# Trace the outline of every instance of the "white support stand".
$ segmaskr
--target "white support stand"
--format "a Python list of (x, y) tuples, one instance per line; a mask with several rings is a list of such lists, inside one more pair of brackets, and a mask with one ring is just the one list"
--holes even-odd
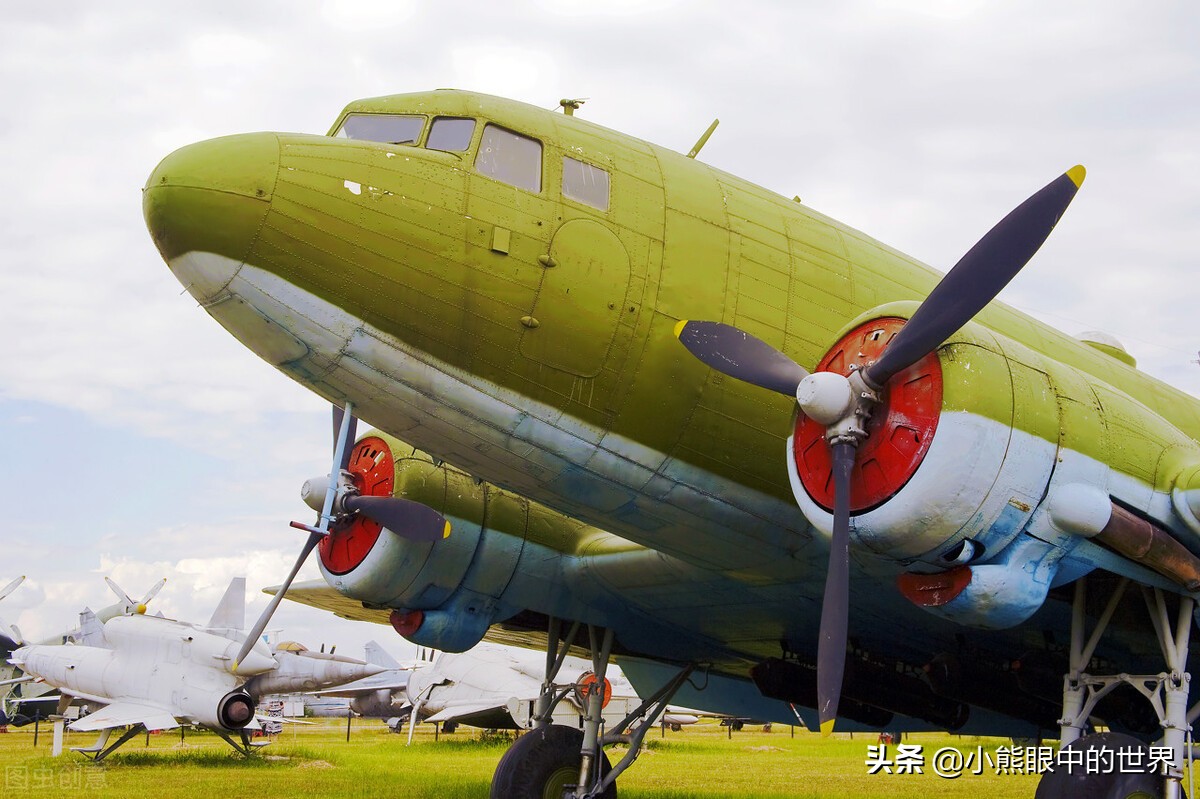
[(1189, 713), (1188, 700), (1190, 676), (1186, 671), (1194, 604), (1192, 597), (1182, 596), (1175, 624), (1171, 624), (1162, 589), (1143, 587), (1143, 596), (1164, 657), (1166, 670), (1157, 674), (1143, 675), (1124, 674), (1101, 676), (1087, 674), (1086, 668), (1124, 593), (1129, 581), (1125, 578), (1110, 598), (1091, 636), (1084, 642), (1085, 627), (1086, 577), (1077, 581), (1073, 608), (1069, 670), (1064, 679), (1063, 716), (1059, 721), (1062, 747), (1081, 738), (1097, 703), (1120, 685), (1131, 685), (1151, 703), (1164, 730), (1161, 745), (1171, 749), (1172, 761), (1165, 778), (1165, 799), (1179, 799), (1182, 795), (1181, 784), (1185, 753), (1191, 733), (1190, 723), (1196, 711)]
[(58, 757), (62, 755), (63, 747), (65, 721), (64, 717), (57, 715), (53, 717), (53, 731), (52, 748), (51, 757)]

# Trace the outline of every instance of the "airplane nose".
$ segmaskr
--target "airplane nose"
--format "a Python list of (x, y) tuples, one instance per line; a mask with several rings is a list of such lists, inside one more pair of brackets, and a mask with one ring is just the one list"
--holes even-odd
[(180, 148), (163, 159), (150, 175), (143, 191), (143, 210), (145, 221), (159, 252), (188, 290), (202, 303), (220, 291), (246, 259), (270, 206), (279, 167), (279, 140), (274, 133), (250, 133), (211, 139)]

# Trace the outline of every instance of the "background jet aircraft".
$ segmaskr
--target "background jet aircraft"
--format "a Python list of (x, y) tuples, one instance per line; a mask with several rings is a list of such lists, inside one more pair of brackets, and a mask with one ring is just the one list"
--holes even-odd
[[(5, 681), (14, 680), (10, 685), (0, 687), (0, 697), (3, 707), (0, 714), (14, 726), (20, 727), (51, 716), (57, 708), (59, 697), (52, 687), (43, 682), (14, 682), (20, 675), (20, 671), (7, 662), (12, 652), (18, 647), (22, 637), (19, 628), (0, 623), (0, 654), (3, 658), (3, 665), (0, 669)], [(134, 600), (112, 578), (104, 577), (106, 585), (118, 598), (118, 602), (104, 607), (93, 614), (102, 623), (118, 616), (146, 612), (148, 604), (161, 590), (166, 582), (165, 578), (154, 584), (140, 600)], [(54, 645), (77, 641), (81, 635), (81, 629), (77, 627), (39, 641), (42, 645)], [(7, 595), (24, 577), (6, 587), (3, 595)], [(8, 639), (3, 634), (4, 629), (10, 631), (13, 637)]]
[[(69, 725), (72, 731), (101, 731), (95, 745), (79, 750), (100, 760), (142, 730), (169, 729), (186, 722), (210, 728), (243, 754), (251, 750), (246, 728), (254, 724), (257, 699), (269, 693), (310, 690), (357, 679), (379, 670), (353, 659), (293, 652), (272, 653), (264, 641), (255, 641), (246, 655), (233, 664), (245, 637), (236, 631), (244, 619), (244, 578), (236, 578), (207, 625), (201, 626), (137, 613), (117, 616), (102, 624), (89, 609), (80, 615), (80, 632), (69, 645), (26, 645), (15, 650), (10, 661), (27, 675), (59, 690), (61, 707), (74, 698), (105, 706)], [(114, 744), (107, 741), (115, 728), (128, 728)], [(241, 745), (229, 736), (237, 732)]]
[[(532, 729), (536, 701), (542, 692), (545, 664), (541, 653), (513, 647), (483, 643), (464, 653), (441, 653), (427, 667), (415, 669), (409, 677), (407, 714), (411, 728), (418, 722), (438, 722), (449, 732), (459, 724), (489, 729)], [(578, 727), (583, 711), (583, 686), (591, 671), (591, 663), (581, 658), (567, 656), (559, 673), (561, 686), (575, 686), (555, 708), (553, 714), (554, 723)], [(619, 669), (613, 668), (607, 675), (605, 706), (607, 712), (623, 717), (638, 706), (642, 701)], [(672, 726), (696, 722), (696, 715), (680, 709), (672, 709), (661, 720)], [(403, 720), (397, 718), (394, 727)]]
[[(201, 142), (167, 155), (147, 180), (145, 220), (165, 262), (202, 307), (250, 349), (336, 406), (335, 454), (297, 568), (318, 544), (330, 611), (387, 622), (414, 643), (462, 652), (486, 636), (547, 649), (547, 685), (559, 650), (585, 640), (599, 675), (614, 657), (644, 695), (789, 724), (794, 704), (810, 726), (1036, 736), (1047, 730), (1074, 742), (1094, 718), (1147, 740), (1163, 734), (1174, 755), (1167, 788), (1178, 791), (1185, 737), (1189, 635), (1200, 564), (1200, 402), (1141, 373), (1120, 344), (1100, 335), (1074, 339), (993, 300), (1050, 235), (1084, 179), (1074, 166), (1016, 206), (945, 275), (807, 207), (685, 156), (571, 116), (481, 94), (446, 90), (363, 100), (347, 106), (325, 137), (261, 132)], [(550, 724), (517, 741), (496, 770), (494, 796), (541, 796), (578, 767), (576, 796), (605, 794), (630, 757), (606, 774), (600, 708), (590, 705), (582, 731)], [(355, 441), (354, 415), (460, 468), (427, 482), (429, 462), (386, 434)], [(1155, 704), (1126, 701), (1139, 674), (1154, 682)], [(1103, 692), (1081, 676), (1110, 675)]]
[[(402, 664), (389, 655), (376, 641), (369, 641), (365, 647), (364, 658), (367, 663), (379, 667), (381, 672), (329, 689), (313, 692), (313, 697), (336, 697), (349, 699), (345, 705), (340, 703), (332, 710), (314, 711), (314, 715), (344, 715), (347, 708), (356, 714), (365, 717), (390, 718), (400, 715), (408, 704), (406, 689), (413, 671), (430, 664), (422, 660)], [(306, 709), (314, 708), (314, 703), (306, 700)]]

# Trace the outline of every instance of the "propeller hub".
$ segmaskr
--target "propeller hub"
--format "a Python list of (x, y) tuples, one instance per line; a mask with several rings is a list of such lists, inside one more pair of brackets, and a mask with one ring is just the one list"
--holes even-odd
[(796, 398), (802, 412), (809, 418), (821, 425), (829, 426), (839, 421), (853, 408), (854, 402), (853, 390), (847, 377), (837, 372), (822, 371), (809, 374), (799, 384), (796, 391)]
[(800, 384), (827, 373), (837, 377), (821, 379), (842, 382), (850, 396), (847, 408), (831, 423), (809, 415), (803, 401), (795, 425), (791, 454), (799, 484), (792, 487), (830, 512), (835, 504), (829, 441), (833, 439), (854, 443), (859, 447), (851, 475), (850, 512), (863, 512), (881, 504), (906, 485), (921, 463), (935, 433), (942, 406), (942, 372), (936, 353), (929, 354), (893, 377), (878, 395), (860, 403), (857, 395), (874, 392), (862, 380), (864, 368), (876, 360), (906, 321), (900, 317), (888, 317), (869, 321), (851, 331), (830, 349), (812, 374)]
[[(346, 574), (360, 565), (375, 544), (383, 528), (379, 523), (361, 514), (354, 514), (330, 528), (329, 534), (320, 541), (318, 550), (322, 565), (329, 573), (337, 575)], [(395, 466), (389, 447), (379, 438), (372, 436), (361, 439), (352, 449), (347, 470), (351, 489), (365, 496), (392, 496), (395, 478)], [(320, 495), (323, 503), (325, 488)]]
[(319, 513), (323, 510), (323, 505), (328, 490), (329, 480), (328, 475), (321, 475), (306, 480), (301, 489), (301, 498), (311, 509)]

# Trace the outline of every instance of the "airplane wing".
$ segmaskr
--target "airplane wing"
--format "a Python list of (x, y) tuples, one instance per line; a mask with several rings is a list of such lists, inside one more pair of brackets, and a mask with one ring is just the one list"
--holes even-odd
[(180, 726), (175, 717), (160, 708), (128, 702), (119, 701), (108, 705), (72, 723), (69, 727), (72, 731), (92, 731), (143, 724), (149, 730), (171, 729)]
[(444, 722), (451, 721), (486, 728), (508, 728), (513, 726), (514, 722), (508, 710), (506, 705), (487, 702), (469, 703), (448, 707), (424, 719), (423, 722)]
[(353, 697), (384, 690), (404, 690), (407, 686), (411, 675), (411, 671), (395, 669), (383, 672), (331, 688), (308, 692), (313, 695), (343, 697)]
[[(366, 609), (362, 603), (349, 598), (340, 593), (322, 579), (317, 579), (294, 583), (288, 588), (286, 599), (331, 612), (340, 617), (358, 621), (367, 621), (385, 625), (389, 623), (390, 609)], [(263, 589), (264, 593), (274, 595), (280, 586), (271, 586)]]
[(268, 716), (260, 714), (256, 714), (255, 721), (260, 725), (264, 723), (280, 723), (284, 724), (315, 725), (318, 723), (300, 719), (281, 716)]

